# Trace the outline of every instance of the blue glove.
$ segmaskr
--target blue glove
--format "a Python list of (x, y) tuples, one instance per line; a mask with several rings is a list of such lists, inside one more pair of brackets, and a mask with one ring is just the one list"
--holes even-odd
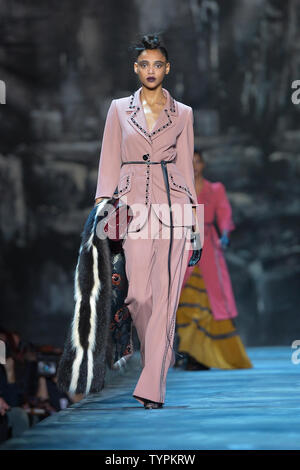
[(229, 247), (230, 242), (229, 237), (228, 239), (227, 233), (228, 232), (224, 231), (220, 239), (219, 238), (220, 242), (220, 243), (223, 249), (226, 248), (227, 248), (228, 245)]
[(191, 256), (189, 261), (188, 266), (194, 266), (200, 261), (202, 252), (201, 242), (200, 237), (200, 233), (198, 232), (192, 232), (191, 238), (190, 240), (192, 244), (193, 250), (193, 252)]

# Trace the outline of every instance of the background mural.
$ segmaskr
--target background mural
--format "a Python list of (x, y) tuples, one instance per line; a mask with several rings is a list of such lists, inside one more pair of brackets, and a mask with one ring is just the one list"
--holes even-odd
[(133, 68), (134, 56), (129, 47), (143, 34), (160, 31), (169, 53), (172, 70), (164, 83), (176, 99), (193, 107), (195, 123), (195, 143), (203, 148), (206, 161), (206, 178), (225, 183), (237, 228), (231, 235), (231, 245), (226, 253), (239, 313), (237, 323), (242, 338), (247, 346), (289, 344), (300, 335), (299, 309), (300, 141), (300, 106), (292, 102), (292, 82), (300, 78), (300, 0), (226, 0), (162, 0), (103, 1), (87, 0), (40, 1), (0, 0), (0, 79), (6, 83), (6, 104), (0, 105), (0, 240), (1, 324), (7, 328), (19, 330), (24, 338), (39, 343), (49, 342), (61, 347), (73, 306), (73, 277), (83, 224), (94, 202), (101, 139), (107, 110), (112, 99), (129, 95), (139, 87)]

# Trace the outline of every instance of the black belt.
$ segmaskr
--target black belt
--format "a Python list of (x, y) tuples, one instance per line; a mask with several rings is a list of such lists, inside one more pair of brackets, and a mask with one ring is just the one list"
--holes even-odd
[[(169, 185), (168, 174), (166, 166), (167, 163), (171, 163), (175, 161), (175, 158), (171, 160), (151, 161), (130, 161), (122, 162), (122, 166), (126, 164), (160, 164), (162, 169), (168, 200), (170, 219), (170, 239), (168, 257), (168, 310), (169, 308), (169, 301), (171, 281), (171, 269), (170, 264), (171, 256), (171, 252), (173, 240), (173, 218), (171, 206), (170, 189)], [(170, 349), (173, 349), (172, 345)]]

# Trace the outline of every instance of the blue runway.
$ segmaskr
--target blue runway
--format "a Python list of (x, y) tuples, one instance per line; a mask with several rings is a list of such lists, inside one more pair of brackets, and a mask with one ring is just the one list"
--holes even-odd
[(166, 400), (164, 408), (155, 410), (146, 410), (131, 396), (140, 371), (138, 352), (134, 357), (125, 374), (112, 376), (104, 391), (91, 395), (81, 401), (41, 422), (18, 438), (11, 439), (0, 446), (0, 450), (9, 449), (121, 449), (137, 450), (141, 449), (174, 450), (216, 449), (241, 450), (276, 449), (300, 449), (300, 364), (294, 364), (291, 359), (293, 351), (290, 347), (259, 347), (246, 349), (253, 364), (253, 369), (233, 370), (184, 371), (177, 369), (170, 369), (168, 374)]

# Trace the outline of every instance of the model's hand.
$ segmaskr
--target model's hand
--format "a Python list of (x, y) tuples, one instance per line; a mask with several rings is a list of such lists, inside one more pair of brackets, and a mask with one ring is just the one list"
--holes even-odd
[(228, 237), (227, 232), (228, 231), (224, 230), (220, 239), (219, 239), (221, 247), (224, 249), (225, 249), (229, 246), (230, 242), (229, 238)]
[(193, 253), (189, 261), (188, 266), (188, 267), (193, 266), (194, 266), (200, 261), (202, 252), (202, 249), (198, 250), (193, 250)]
[(191, 238), (190, 240), (192, 244), (193, 250), (193, 252), (189, 261), (188, 266), (193, 266), (197, 264), (200, 261), (202, 253), (201, 241), (199, 232), (192, 232)]

